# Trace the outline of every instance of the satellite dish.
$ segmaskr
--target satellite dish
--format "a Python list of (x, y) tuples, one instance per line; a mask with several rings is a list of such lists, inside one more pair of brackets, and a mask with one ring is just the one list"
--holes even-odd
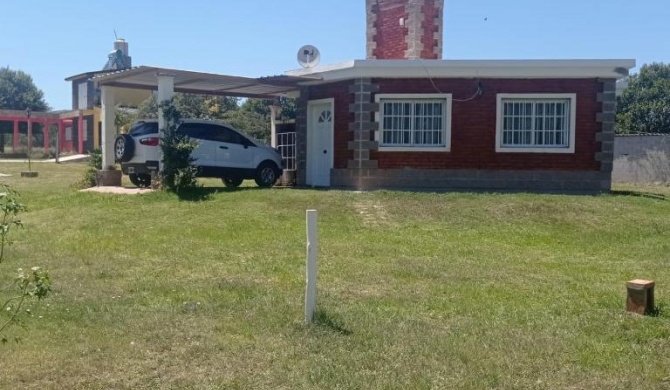
[(307, 68), (311, 68), (315, 67), (319, 64), (320, 58), (320, 54), (319, 50), (315, 47), (311, 45), (305, 45), (299, 49), (297, 57), (299, 63), (302, 67)]

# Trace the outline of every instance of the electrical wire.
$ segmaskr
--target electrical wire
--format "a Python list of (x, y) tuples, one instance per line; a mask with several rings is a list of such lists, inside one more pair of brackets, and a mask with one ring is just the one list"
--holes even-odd
[[(477, 84), (477, 89), (473, 96), (470, 97), (465, 99), (458, 99), (452, 98), (452, 101), (457, 102), (467, 102), (471, 101), (475, 99), (483, 94), (483, 89), (480, 81)], [(435, 91), (441, 94), (444, 94), (437, 86), (434, 81), (428, 70), (422, 62), (422, 66)]]

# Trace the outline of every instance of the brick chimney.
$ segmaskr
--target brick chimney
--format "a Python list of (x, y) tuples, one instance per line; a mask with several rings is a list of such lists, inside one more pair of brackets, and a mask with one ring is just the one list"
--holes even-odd
[(443, 47), (443, 20), (444, 0), (366, 0), (367, 22), (367, 59), (441, 59)]

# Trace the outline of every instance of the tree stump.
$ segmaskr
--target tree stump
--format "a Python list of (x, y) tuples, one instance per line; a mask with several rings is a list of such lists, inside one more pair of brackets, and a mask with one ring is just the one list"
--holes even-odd
[(650, 314), (654, 309), (654, 293), (655, 281), (637, 279), (627, 282), (627, 311), (641, 315)]

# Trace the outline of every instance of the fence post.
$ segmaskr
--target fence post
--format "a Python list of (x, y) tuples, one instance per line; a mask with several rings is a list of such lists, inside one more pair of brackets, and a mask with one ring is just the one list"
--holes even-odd
[(307, 255), (306, 270), (306, 283), (305, 306), (305, 323), (309, 324), (313, 322), (314, 316), (316, 309), (316, 302), (317, 288), (316, 284), (317, 278), (317, 259), (318, 245), (317, 222), (317, 210), (306, 210), (307, 236), (307, 242), (306, 251)]

